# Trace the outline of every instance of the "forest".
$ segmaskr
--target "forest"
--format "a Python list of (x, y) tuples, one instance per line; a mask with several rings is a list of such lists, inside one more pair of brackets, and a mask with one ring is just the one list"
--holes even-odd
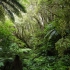
[(0, 0), (0, 70), (70, 70), (70, 0)]

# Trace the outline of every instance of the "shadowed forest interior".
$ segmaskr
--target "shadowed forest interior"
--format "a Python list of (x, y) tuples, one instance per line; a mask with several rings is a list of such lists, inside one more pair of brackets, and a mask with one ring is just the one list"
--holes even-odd
[(70, 0), (0, 0), (0, 70), (70, 70)]

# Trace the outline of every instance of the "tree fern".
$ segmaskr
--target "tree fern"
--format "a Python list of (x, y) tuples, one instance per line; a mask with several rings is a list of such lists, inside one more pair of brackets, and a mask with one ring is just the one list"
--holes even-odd
[[(21, 14), (20, 12), (22, 11), (22, 12), (24, 12), (25, 14), (26, 10), (25, 10), (25, 7), (20, 4), (18, 0), (0, 0), (0, 6), (2, 7), (0, 9), (3, 8), (4, 11), (3, 12), (6, 12), (2, 14), (0, 14), (0, 16), (2, 15), (4, 15), (3, 17), (0, 17), (0, 19), (5, 17), (5, 13), (10, 17), (11, 20), (14, 21), (14, 13), (15, 15), (20, 16)], [(0, 13), (2, 13), (2, 11), (0, 11)]]

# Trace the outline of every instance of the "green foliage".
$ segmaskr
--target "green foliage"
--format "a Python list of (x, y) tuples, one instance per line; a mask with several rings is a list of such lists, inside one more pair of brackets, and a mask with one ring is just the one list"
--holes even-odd
[[(11, 25), (7, 24), (11, 22), (6, 22), (5, 24), (1, 23), (0, 24), (0, 39), (3, 41), (0, 42), (0, 46), (7, 46), (11, 43), (10, 39), (10, 35), (12, 37), (12, 33), (11, 32), (15, 29), (9, 28), (13, 26)], [(11, 39), (12, 39), (13, 38), (11, 38)]]
[(4, 15), (4, 11), (1, 5), (0, 7), (0, 21), (4, 21), (5, 19)]
[(3, 62), (0, 61), (0, 67), (5, 65), (3, 63)]
[[(13, 25), (11, 21), (7, 20), (6, 22), (5, 20), (5, 24), (0, 22), (0, 59), (0, 67), (2, 67), (4, 62), (6, 59), (11, 57), (13, 59), (16, 54), (19, 55), (22, 61), (23, 65), (23, 70), (69, 70), (70, 68), (70, 14), (69, 10), (70, 2), (69, 0), (49, 0), (35, 0), (31, 1), (24, 0), (24, 2), (23, 2), (20, 0), (13, 1), (14, 3), (15, 1), (14, 6), (15, 8), (15, 5), (18, 5), (21, 7), (16, 6), (19, 8), (21, 8), (18, 10), (21, 10), (20, 13), (22, 10), (21, 6), (19, 4), (23, 4), (27, 7), (27, 14), (23, 14), (23, 18), (18, 20), (21, 20), (16, 22), (18, 23), (14, 25)], [(16, 13), (16, 8), (15, 11), (13, 8), (13, 10), (16, 15), (20, 15), (18, 11)], [(4, 13), (2, 13), (4, 11), (0, 10), (1, 12), (2, 16), (0, 17), (4, 17)], [(29, 47), (25, 45), (28, 44), (29, 46)], [(0, 7), (0, 9), (2, 9), (2, 7)], [(15, 3), (18, 2), (18, 4)], [(3, 21), (2, 18), (1, 21)], [(9, 1), (8, 3), (10, 3)], [(23, 20), (24, 18), (24, 22)]]
[(9, 52), (12, 53), (12, 56), (18, 54), (20, 56), (21, 55), (22, 56), (24, 52), (27, 52), (31, 50), (32, 49), (26, 48), (20, 48), (18, 44), (17, 43), (13, 43), (8, 47), (10, 47)]
[(18, 48), (21, 47), (23, 48), (25, 45), (25, 44), (16, 38), (13, 33), (15, 30), (13, 23), (10, 21), (8, 20), (4, 23), (6, 24), (0, 23), (0, 53), (1, 51), (0, 56), (3, 57), (11, 57), (16, 54), (18, 54), (20, 51), (23, 52)]
[(58, 50), (58, 52), (59, 56), (63, 56), (64, 55), (64, 51), (68, 48), (70, 47), (70, 39), (68, 38), (64, 38), (66, 39), (62, 38), (58, 41), (57, 41), (55, 45), (56, 45), (56, 50)]

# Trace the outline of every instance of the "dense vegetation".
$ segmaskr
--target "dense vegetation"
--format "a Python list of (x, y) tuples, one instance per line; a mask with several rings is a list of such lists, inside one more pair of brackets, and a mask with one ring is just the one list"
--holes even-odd
[(70, 70), (70, 1), (68, 0), (28, 0), (0, 0), (0, 70)]

